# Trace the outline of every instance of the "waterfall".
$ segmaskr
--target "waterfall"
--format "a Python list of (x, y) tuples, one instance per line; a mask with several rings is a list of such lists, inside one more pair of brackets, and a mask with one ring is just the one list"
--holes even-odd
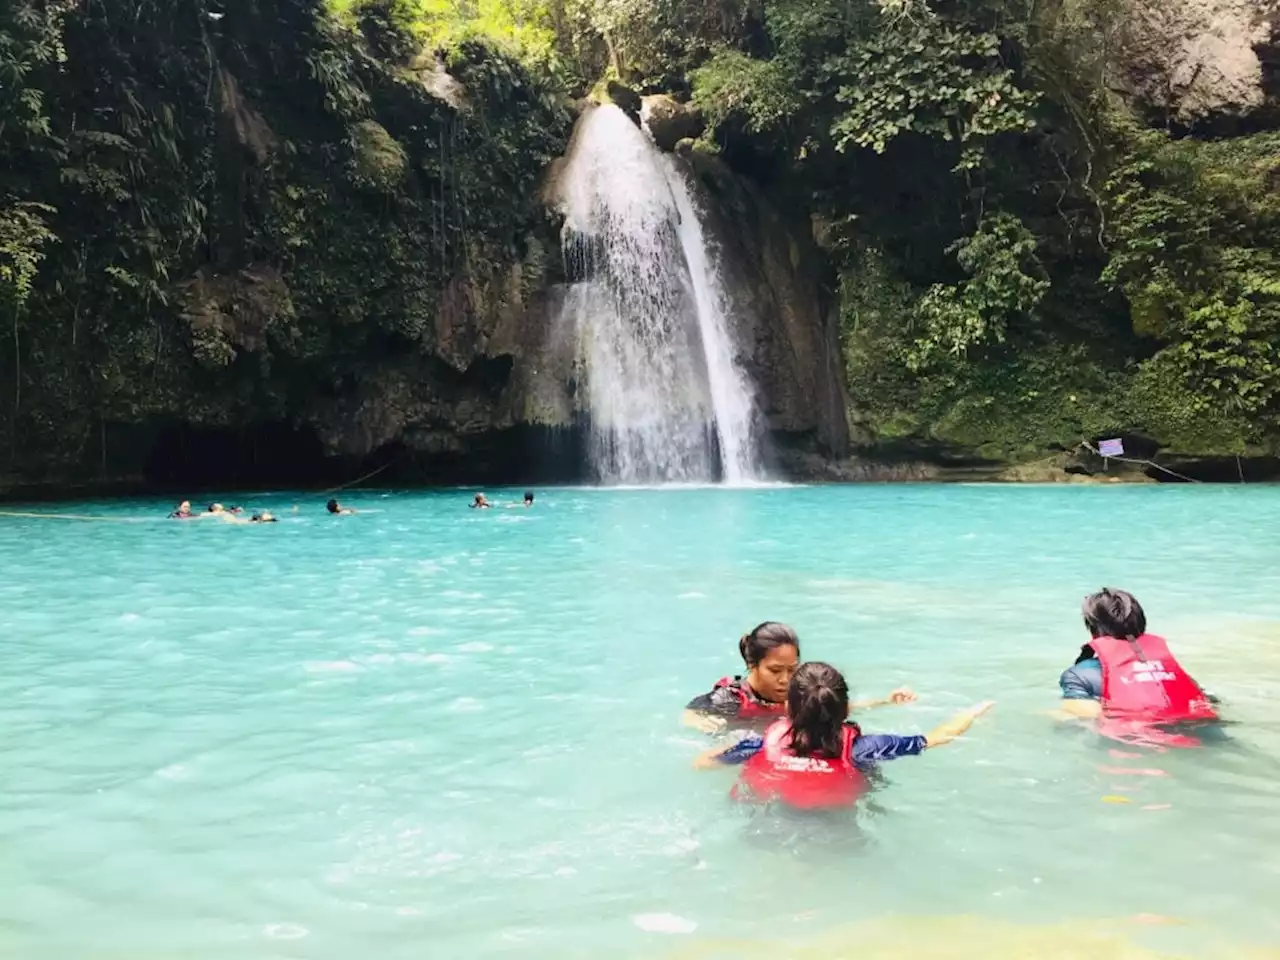
[(571, 282), (561, 317), (577, 341), (591, 432), (589, 448), (593, 473), (604, 483), (642, 483), (711, 481), (744, 482), (758, 477), (752, 387), (735, 360), (725, 295), (684, 173), (673, 159), (659, 151), (617, 106), (599, 106), (582, 117), (561, 182), (561, 200), (565, 216), (564, 251)]

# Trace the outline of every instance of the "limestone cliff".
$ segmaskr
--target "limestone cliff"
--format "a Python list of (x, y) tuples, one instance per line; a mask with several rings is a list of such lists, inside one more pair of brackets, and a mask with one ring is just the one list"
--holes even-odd
[(1280, 42), (1280, 5), (1273, 0), (1123, 0), (1117, 22), (1117, 44), (1110, 66), (1112, 84), (1143, 110), (1161, 120), (1190, 127), (1224, 121), (1258, 118), (1262, 113), (1275, 114), (1276, 72)]

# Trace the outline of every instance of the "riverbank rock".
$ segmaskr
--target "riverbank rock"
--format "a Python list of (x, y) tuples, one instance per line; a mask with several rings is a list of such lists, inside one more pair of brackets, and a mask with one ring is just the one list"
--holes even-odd
[(1112, 85), (1154, 120), (1195, 127), (1237, 120), (1277, 106), (1268, 91), (1266, 60), (1275, 61), (1280, 53), (1280, 5), (1272, 0), (1125, 0), (1120, 10), (1118, 26), (1119, 46), (1110, 71)]
[(675, 151), (681, 141), (699, 137), (705, 128), (705, 123), (700, 112), (693, 106), (681, 103), (666, 94), (656, 94), (643, 97), (640, 114), (642, 124), (659, 148), (667, 152)]

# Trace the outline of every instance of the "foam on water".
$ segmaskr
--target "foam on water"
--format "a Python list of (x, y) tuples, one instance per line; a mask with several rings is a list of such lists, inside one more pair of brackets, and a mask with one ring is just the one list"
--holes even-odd
[[(742, 942), (769, 956), (1236, 956), (1279, 939), (1280, 727), (1273, 708), (1280, 663), (1280, 541), (1261, 535), (1280, 519), (1280, 490), (1265, 488), (1034, 488), (867, 486), (744, 490), (542, 490), (521, 525), (466, 508), (467, 493), (350, 497), (353, 506), (380, 502), (383, 513), (330, 519), (302, 496), (247, 501), (283, 517), (270, 530), (204, 523), (86, 523), (0, 518), (0, 749), (7, 777), (0, 804), (0, 956), (169, 958), (558, 957), (750, 956)], [(961, 744), (890, 765), (853, 831), (748, 817), (725, 801), (731, 776), (693, 773), (689, 762), (706, 741), (677, 724), (683, 702), (738, 666), (735, 638), (766, 617), (794, 623), (807, 656), (841, 666), (862, 698), (910, 683), (921, 701), (859, 717), (869, 731), (915, 732), (986, 696), (999, 705)], [(1210, 749), (1128, 757), (1081, 731), (1053, 727), (1057, 675), (1080, 647), (1079, 598), (1106, 583), (1132, 588), (1192, 671), (1227, 703), (1230, 743)], [(168, 503), (64, 505), (51, 512), (145, 518), (168, 512)], [(1124, 922), (1092, 953), (1096, 923)], [(1141, 916), (1172, 918), (1178, 927), (1128, 921)], [(918, 916), (973, 914), (963, 925)], [(910, 914), (889, 936), (883, 917)]]

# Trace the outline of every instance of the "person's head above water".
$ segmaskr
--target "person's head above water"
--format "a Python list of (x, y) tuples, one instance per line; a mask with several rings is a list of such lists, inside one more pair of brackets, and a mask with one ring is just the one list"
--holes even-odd
[(224, 506), (220, 503), (213, 503), (208, 506), (207, 511), (209, 513), (220, 513), (224, 512)]
[(483, 493), (475, 493), (471, 507), (488, 507), (489, 505), (487, 499)]
[(532, 506), (535, 498), (534, 493), (530, 491), (525, 491), (523, 501), (525, 506)]
[(190, 501), (184, 500), (179, 504), (177, 512), (182, 513), (190, 513), (191, 509), (191, 505)]
[(1119, 639), (1134, 639), (1146, 633), (1146, 619), (1144, 611), (1136, 599), (1126, 591), (1108, 588), (1104, 589), (1085, 598), (1082, 605), (1082, 612), (1085, 625), (1092, 637), (1107, 636)]
[(329, 514), (336, 514), (340, 513), (342, 508), (336, 499), (330, 499), (327, 503), (326, 508)]
[(787, 711), (791, 726), (791, 748), (797, 756), (816, 755), (829, 758), (839, 758), (843, 743), (843, 727), (849, 712), (849, 693), (847, 683), (840, 672), (826, 663), (810, 662), (799, 667), (791, 680), (787, 696)]
[(748, 670), (746, 681), (761, 698), (773, 703), (781, 703), (787, 700), (789, 685), (799, 663), (800, 650), (798, 637), (794, 630), (785, 624), (769, 621), (760, 624), (740, 639), (739, 648)]

